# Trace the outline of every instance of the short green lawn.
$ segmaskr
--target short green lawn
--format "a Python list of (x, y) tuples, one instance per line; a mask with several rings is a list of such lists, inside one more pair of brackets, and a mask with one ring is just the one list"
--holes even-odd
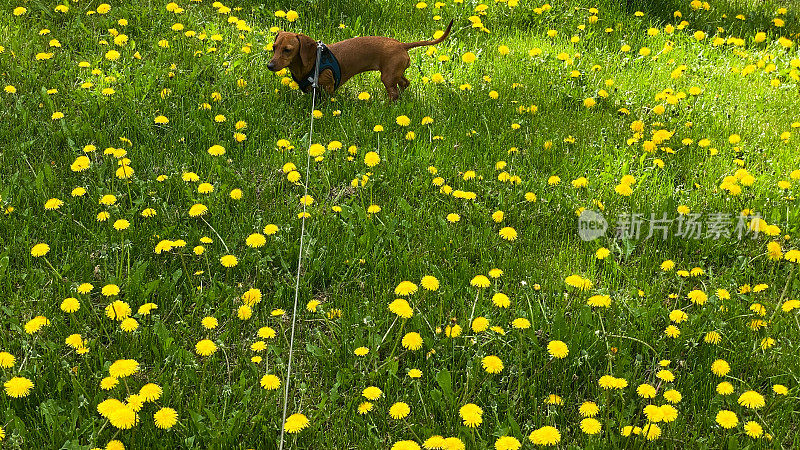
[[(798, 148), (800, 70), (798, 8), (774, 1), (552, 2), (314, 2), (284, 3), (124, 2), (22, 0), (0, 9), (0, 365), (5, 390), (0, 396), (0, 445), (4, 448), (277, 448), (284, 428), (287, 448), (512, 449), (553, 445), (568, 448), (799, 448), (800, 335)], [(310, 137), (311, 96), (298, 93), (286, 74), (266, 70), (275, 33), (282, 28), (329, 42), (364, 35), (384, 35), (408, 41), (430, 38), (454, 18), (453, 34), (440, 46), (411, 50), (410, 87), (397, 103), (389, 103), (377, 73), (359, 75), (319, 103)], [(307, 213), (297, 312), (293, 307), (304, 202)], [(608, 228), (585, 241), (589, 217), (604, 216)], [(291, 378), (286, 377), (293, 314), (297, 318)], [(287, 383), (289, 421), (282, 418)]]

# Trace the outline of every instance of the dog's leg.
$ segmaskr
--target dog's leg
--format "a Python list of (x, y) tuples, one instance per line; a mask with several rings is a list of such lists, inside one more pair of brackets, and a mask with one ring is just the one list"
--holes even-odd
[(391, 101), (396, 101), (399, 97), (398, 81), (394, 74), (386, 73), (382, 73), (381, 80), (385, 87), (388, 95)]
[(405, 53), (395, 58), (386, 70), (381, 72), (381, 80), (386, 88), (390, 98), (393, 101), (397, 100), (401, 91), (405, 89), (411, 83), (404, 77), (404, 71), (410, 66), (410, 59), (407, 53)]
[(398, 83), (399, 87), (401, 92), (405, 90), (410, 85), (410, 81), (404, 76), (402, 77), (401, 77)]
[(319, 83), (321, 87), (325, 90), (328, 95), (333, 95), (335, 87), (335, 82), (332, 71), (328, 69), (321, 71), (319, 78)]

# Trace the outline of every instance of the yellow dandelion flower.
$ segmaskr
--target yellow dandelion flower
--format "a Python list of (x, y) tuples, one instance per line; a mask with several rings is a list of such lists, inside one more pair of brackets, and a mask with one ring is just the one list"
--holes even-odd
[(419, 350), (423, 344), (423, 339), (419, 333), (415, 332), (410, 332), (405, 334), (401, 342), (404, 348), (413, 351)]
[(154, 422), (156, 426), (161, 429), (169, 429), (173, 427), (177, 422), (178, 415), (176, 411), (172, 408), (167, 407), (163, 407), (157, 411), (154, 415)]
[(389, 414), (393, 419), (403, 419), (409, 415), (411, 410), (409, 405), (404, 402), (396, 402), (390, 407)]
[(563, 341), (555, 340), (548, 343), (547, 349), (549, 354), (553, 357), (559, 359), (563, 359), (568, 355), (569, 351), (568, 347)]
[(216, 352), (217, 348), (213, 341), (207, 339), (203, 339), (196, 344), (195, 349), (197, 354), (203, 356), (209, 356)]
[(719, 425), (726, 429), (730, 429), (736, 427), (739, 422), (738, 418), (734, 412), (727, 410), (720, 410), (717, 414), (715, 420)]
[(502, 360), (498, 356), (490, 355), (482, 358), (482, 366), (487, 373), (494, 374), (500, 373), (504, 367)]

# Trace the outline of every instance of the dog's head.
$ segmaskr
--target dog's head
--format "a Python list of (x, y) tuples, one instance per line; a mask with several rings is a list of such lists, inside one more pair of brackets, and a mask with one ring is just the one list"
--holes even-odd
[(310, 67), (314, 63), (316, 56), (316, 42), (311, 38), (303, 34), (280, 31), (276, 36), (273, 46), (273, 56), (267, 65), (268, 69), (273, 72), (278, 71), (293, 64), (297, 67)]

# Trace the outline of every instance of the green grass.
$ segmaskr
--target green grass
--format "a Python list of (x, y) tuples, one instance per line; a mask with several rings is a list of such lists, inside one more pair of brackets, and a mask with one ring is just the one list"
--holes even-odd
[[(222, 15), (207, 1), (181, 3), (181, 15), (166, 11), (166, 2), (112, 4), (108, 14), (92, 14), (99, 1), (70, 2), (68, 13), (55, 12), (55, 2), (29, 1), (0, 9), (0, 85), (14, 87), (0, 93), (0, 349), (16, 357), (13, 366), (2, 368), (2, 382), (24, 376), (35, 384), (24, 398), (0, 394), (2, 448), (102, 448), (116, 438), (128, 448), (278, 448), (299, 245), (302, 184), (290, 183), (281, 169), (289, 161), (305, 174), (311, 98), (287, 87), (266, 68), (275, 29), (302, 32), (329, 43), (359, 35), (386, 35), (405, 41), (425, 39), (455, 18), (453, 33), (433, 54), (411, 50), (410, 87), (398, 102), (389, 104), (377, 73), (360, 74), (318, 105), (323, 117), (314, 122), (313, 143), (342, 142), (310, 167), (309, 206), (288, 412), (306, 414), (310, 427), (287, 438), (290, 448), (391, 448), (397, 441), (457, 436), (467, 448), (493, 448), (499, 436), (513, 436), (531, 449), (530, 432), (546, 425), (559, 429), (562, 448), (798, 448), (799, 323), (798, 308), (785, 313), (780, 307), (800, 294), (795, 261), (769, 259), (767, 244), (776, 241), (784, 253), (798, 247), (797, 171), (798, 45), (783, 49), (777, 38), (797, 39), (799, 9), (775, 2), (712, 1), (709, 10), (693, 10), (688, 2), (552, 2), (548, 12), (526, 1), (515, 7), (491, 2), (481, 20), (490, 34), (469, 26), (477, 1), (415, 8), (416, 2), (336, 2), (327, 0), (294, 4), (300, 19), (291, 23), (274, 15), (284, 4), (243, 1)], [(600, 210), (613, 225), (621, 213), (676, 213), (681, 204), (706, 215), (722, 211), (732, 218), (749, 208), (780, 229), (778, 235), (749, 239), (616, 239), (613, 234), (586, 243), (577, 235), (579, 209)], [(164, 395), (143, 405), (134, 428), (121, 431), (96, 410), (108, 397), (124, 401), (148, 382), (160, 385)], [(646, 427), (645, 405), (663, 405), (668, 388), (682, 393), (677, 415), (653, 442), (619, 433), (624, 426)], [(401, 320), (387, 309), (401, 280), (418, 283), (426, 274), (438, 278), (440, 289), (409, 295), (414, 317)], [(107, 392), (99, 386), (113, 362), (135, 358), (140, 370)], [(104, 313), (115, 299), (129, 303), (139, 329), (127, 333)], [(579, 405), (596, 401), (603, 432), (592, 436), (581, 432)], [(734, 197), (719, 186), (742, 167), (755, 179)], [(263, 293), (247, 321), (237, 318), (243, 294), (254, 287)], [(156, 428), (152, 415), (164, 406), (177, 410), (178, 423), (167, 431)], [(469, 402), (483, 408), (482, 425), (464, 427), (458, 410)], [(123, 148), (135, 175), (120, 180), (116, 157), (102, 154), (108, 148)], [(367, 415), (356, 412), (367, 385), (384, 391)], [(250, 248), (245, 240), (271, 223), (279, 228), (261, 248)], [(641, 146), (659, 128), (675, 133), (651, 154)], [(766, 406), (753, 410), (736, 402), (749, 389), (764, 395)], [(688, 313), (676, 339), (665, 335), (673, 309)], [(470, 280), (497, 267), (504, 272), (485, 289), (471, 287)], [(264, 325), (278, 332), (261, 353), (250, 349)], [(420, 351), (406, 350), (399, 342), (407, 332), (419, 332), (425, 341)], [(724, 409), (735, 411), (740, 424), (726, 431), (714, 419)], [(626, 389), (604, 390), (597, 382), (605, 374), (628, 380)], [(546, 345), (555, 339), (567, 343), (570, 353), (562, 360), (549, 356)], [(504, 330), (472, 332), (469, 319), (480, 315)], [(488, 375), (480, 363), (489, 354), (503, 359), (503, 372)], [(69, 168), (91, 143), (90, 169), (76, 173)], [(436, 176), (453, 189), (476, 193), (473, 201), (441, 193)], [(388, 408), (401, 400), (412, 408), (406, 420), (391, 419)], [(593, 288), (582, 292), (564, 283), (574, 273), (590, 279)], [(282, 388), (267, 392), (258, 382), (267, 372), (279, 376)], [(742, 424), (756, 421), (772, 439), (748, 437)], [(611, 295), (610, 308), (591, 308), (585, 301), (594, 294)], [(195, 344), (210, 338), (219, 349), (209, 357), (197, 355)], [(64, 344), (66, 337), (78, 333), (86, 342), (86, 355)], [(636, 178), (630, 197), (614, 192), (626, 174)], [(153, 251), (162, 240), (184, 240), (186, 245), (158, 254)], [(645, 382), (658, 388), (655, 399), (639, 398), (635, 389)], [(673, 382), (657, 379), (660, 360), (670, 360)], [(30, 334), (24, 328), (35, 316), (45, 316), (50, 324)], [(724, 378), (713, 374), (710, 365), (721, 358), (732, 368)], [(498, 291), (510, 296), (510, 308), (496, 308), (490, 298)], [(693, 305), (686, 295), (697, 288), (709, 296), (705, 305)], [(70, 315), (59, 308), (67, 297), (78, 298), (81, 308)], [(660, 94), (667, 89), (687, 95), (672, 106)], [(378, 151), (382, 162), (370, 169), (363, 161), (368, 151)], [(508, 225), (519, 233), (515, 241), (504, 241), (497, 232)], [(718, 36), (742, 38), (743, 46), (713, 43)], [(209, 331), (200, 324), (205, 316), (217, 317), (220, 326)], [(446, 337), (445, 327), (456, 323), (464, 329), (459, 337)], [(247, 122), (242, 143), (233, 138), (237, 121)], [(129, 37), (124, 47), (115, 45), (111, 27)], [(38, 242), (51, 246), (46, 257), (31, 256)], [(100, 294), (108, 283), (120, 286), (116, 298)], [(715, 392), (722, 380), (734, 385), (733, 395)], [(239, 265), (225, 269), (219, 259), (234, 254)], [(189, 216), (198, 202), (209, 208), (202, 218)], [(719, 345), (703, 341), (709, 330), (721, 333)], [(136, 313), (148, 301), (159, 305), (148, 316)], [(531, 321), (529, 329), (513, 329), (516, 317)], [(64, 201), (56, 211), (43, 207), (52, 197)], [(675, 272), (698, 267), (704, 274), (684, 277)], [(633, 122), (643, 121), (644, 135), (634, 138)], [(183, 35), (187, 29), (208, 35), (205, 41)], [(208, 148), (223, 145), (225, 156), (210, 156)], [(589, 186), (575, 189), (570, 182), (586, 176)], [(119, 218), (131, 222), (124, 232), (112, 227)], [(97, 202), (108, 193), (118, 198), (112, 206)], [(312, 298), (322, 302), (315, 313), (304, 308)], [(251, 30), (238, 30), (231, 15), (245, 21)], [(116, 62), (103, 57), (112, 48), (122, 55)], [(504, 169), (520, 183), (497, 180)], [(775, 383), (787, 386), (788, 396), (773, 393)], [(90, 294), (78, 294), (79, 284), (94, 284)], [(202, 181), (213, 185), (213, 193), (198, 193)], [(467, 51), (478, 56), (472, 65), (461, 61)], [(408, 128), (395, 123), (402, 114), (412, 119)], [(288, 139), (295, 149), (277, 149), (280, 139)], [(563, 405), (547, 404), (550, 394), (560, 395)], [(603, 261), (594, 255), (602, 246), (611, 252)], [(361, 358), (352, 352), (363, 345), (371, 351)], [(197, 173), (199, 182), (183, 181), (186, 172)], [(675, 261), (674, 271), (661, 270), (664, 260)], [(754, 332), (749, 326), (758, 318), (767, 324)], [(776, 344), (765, 350), (759, 344), (769, 336)], [(676, 79), (670, 75), (682, 63), (687, 69)], [(88, 191), (82, 198), (70, 195), (77, 186)], [(689, 22), (669, 35), (665, 26)], [(423, 371), (419, 380), (408, 377), (411, 368)], [(498, 209), (505, 213), (501, 224), (491, 218)], [(756, 294), (740, 287), (767, 285)], [(719, 299), (718, 289), (729, 290), (731, 299)], [(169, 124), (153, 123), (162, 114)]]

